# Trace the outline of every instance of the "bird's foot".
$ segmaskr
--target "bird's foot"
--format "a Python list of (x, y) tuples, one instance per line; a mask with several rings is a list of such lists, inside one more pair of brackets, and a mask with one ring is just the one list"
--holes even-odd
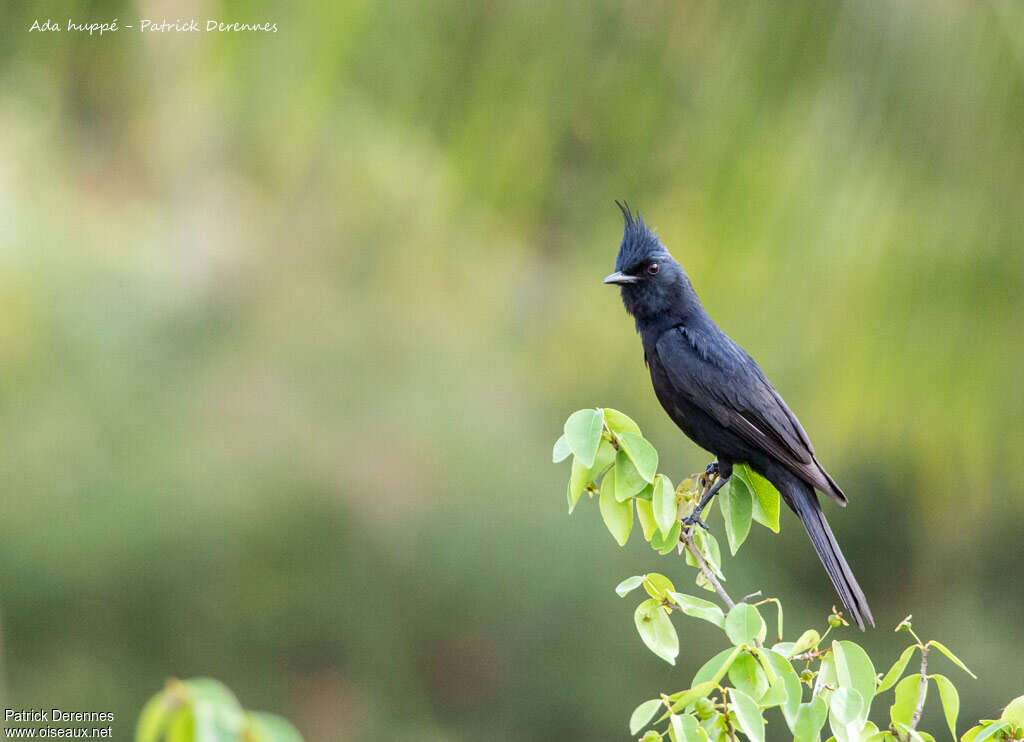
[(683, 522), (687, 526), (698, 524), (706, 530), (709, 530), (707, 524), (702, 520), (701, 515), (709, 503), (717, 493), (728, 480), (728, 477), (721, 477), (718, 473), (718, 464), (715, 462), (707, 468), (710, 470), (713, 466), (715, 470), (713, 484), (710, 476), (706, 474), (702, 486), (705, 490), (699, 500), (696, 504), (693, 511)]
[(704, 473), (706, 477), (710, 478), (713, 475), (718, 475), (720, 472), (719, 466), (719, 462), (716, 460), (710, 463), (706, 468)]
[(707, 531), (710, 531), (709, 527), (703, 520), (700, 515), (700, 511), (694, 510), (695, 511), (682, 520), (684, 526), (689, 527), (696, 525), (698, 525)]

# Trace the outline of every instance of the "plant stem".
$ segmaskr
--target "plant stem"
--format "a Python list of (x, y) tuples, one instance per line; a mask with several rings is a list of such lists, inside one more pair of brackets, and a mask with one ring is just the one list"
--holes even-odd
[(723, 704), (723, 712), (724, 722), (728, 733), (729, 739), (735, 742), (737, 738), (729, 718), (729, 706), (727, 693), (725, 689), (719, 688)]
[(698, 550), (695, 546), (689, 532), (689, 528), (685, 528), (681, 530), (680, 537), (686, 547), (695, 558), (702, 572), (715, 589), (719, 596), (729, 609), (733, 608), (735, 604), (733, 600), (729, 597), (714, 573), (707, 564)]
[(921, 677), (919, 695), (918, 701), (909, 726), (911, 730), (915, 729), (922, 715), (928, 681), (926, 672), (927, 668), (927, 664), (928, 646), (921, 645)]

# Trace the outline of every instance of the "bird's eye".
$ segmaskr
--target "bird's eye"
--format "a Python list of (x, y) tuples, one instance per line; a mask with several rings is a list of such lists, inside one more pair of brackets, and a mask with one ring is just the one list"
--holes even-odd
[(649, 275), (654, 275), (658, 273), (659, 269), (659, 265), (656, 263), (652, 263), (647, 266), (647, 271)]

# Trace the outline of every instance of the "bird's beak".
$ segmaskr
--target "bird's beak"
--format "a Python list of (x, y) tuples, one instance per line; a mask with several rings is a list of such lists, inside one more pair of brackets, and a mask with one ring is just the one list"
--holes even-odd
[(604, 278), (603, 283), (613, 285), (622, 285), (635, 283), (639, 280), (637, 277), (628, 275), (621, 272), (615, 272)]

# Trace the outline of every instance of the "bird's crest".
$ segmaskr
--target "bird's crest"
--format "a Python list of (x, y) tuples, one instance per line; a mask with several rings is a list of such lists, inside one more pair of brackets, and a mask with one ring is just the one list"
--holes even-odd
[(653, 255), (665, 251), (654, 231), (644, 223), (642, 216), (639, 212), (632, 213), (627, 203), (616, 200), (616, 204), (622, 213), (624, 220), (624, 234), (616, 264), (616, 271), (626, 271), (645, 261)]

